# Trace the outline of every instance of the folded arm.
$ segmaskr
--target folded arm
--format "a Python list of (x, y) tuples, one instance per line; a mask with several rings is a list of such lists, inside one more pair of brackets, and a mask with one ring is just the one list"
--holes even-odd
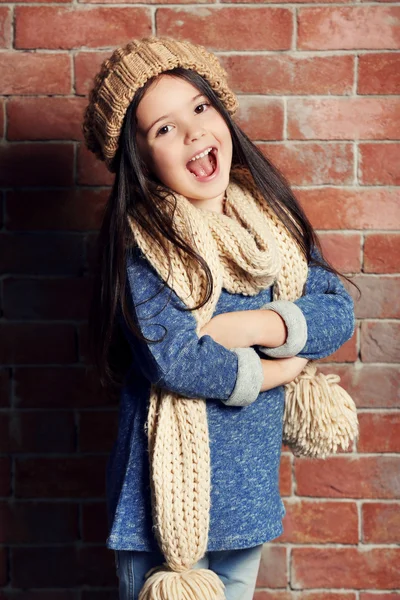
[(136, 321), (142, 334), (154, 343), (146, 343), (133, 336), (125, 322), (121, 323), (132, 350), (136, 365), (146, 378), (151, 382), (185, 397), (219, 399), (230, 406), (244, 406), (251, 403), (258, 397), (264, 377), (260, 358), (254, 348), (237, 348), (229, 350), (206, 335), (199, 338), (196, 330), (197, 323), (192, 311), (183, 312), (184, 304), (176, 294), (167, 286), (157, 293), (162, 287), (162, 282), (158, 275), (139, 250), (135, 249), (130, 256), (127, 267), (127, 282), (130, 300), (135, 307)]
[(279, 301), (264, 305), (263, 309), (270, 309), (278, 312), (286, 323), (288, 334), (285, 344), (277, 348), (271, 348), (259, 344), (259, 350), (269, 356), (274, 357), (291, 356), (295, 355), (309, 359), (319, 359), (330, 355), (346, 342), (353, 334), (355, 325), (354, 306), (352, 298), (336, 275), (318, 266), (310, 266), (304, 296), (293, 302), (285, 301)]

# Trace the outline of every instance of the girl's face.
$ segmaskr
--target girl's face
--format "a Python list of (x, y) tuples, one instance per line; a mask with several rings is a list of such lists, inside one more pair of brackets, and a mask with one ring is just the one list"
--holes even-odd
[[(224, 193), (228, 185), (232, 159), (232, 141), (229, 129), (221, 115), (210, 103), (207, 97), (201, 94), (198, 89), (184, 79), (167, 75), (161, 75), (151, 84), (139, 104), (136, 112), (137, 124), (137, 140), (139, 151), (148, 168), (165, 186), (182, 195), (199, 207), (221, 213)], [(197, 157), (203, 153), (204, 157)]]

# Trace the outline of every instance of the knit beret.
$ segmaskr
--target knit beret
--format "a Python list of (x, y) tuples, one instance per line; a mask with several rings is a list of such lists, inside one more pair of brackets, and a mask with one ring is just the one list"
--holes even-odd
[(113, 162), (118, 148), (119, 139), (126, 112), (136, 92), (151, 78), (176, 67), (192, 69), (205, 78), (231, 115), (235, 113), (238, 106), (237, 98), (227, 85), (227, 73), (220, 64), (216, 56), (208, 51), (202, 46), (193, 44), (187, 41), (178, 41), (170, 38), (153, 36), (138, 40), (134, 40), (123, 47), (116, 49), (110, 57), (103, 62), (101, 68), (94, 81), (94, 86), (89, 95), (89, 103), (85, 111), (83, 126), (83, 131), (87, 147), (101, 160), (105, 162), (108, 169), (113, 172), (117, 169)]

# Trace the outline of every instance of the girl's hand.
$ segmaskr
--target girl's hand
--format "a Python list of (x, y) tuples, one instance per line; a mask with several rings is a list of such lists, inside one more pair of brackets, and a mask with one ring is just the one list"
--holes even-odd
[(214, 317), (200, 330), (199, 337), (205, 335), (209, 335), (218, 343), (228, 349), (240, 347), (249, 347), (253, 345), (256, 336), (257, 320), (254, 314), (259, 311), (236, 311), (221, 314)]
[(287, 335), (286, 325), (281, 317), (275, 312), (271, 310), (261, 309), (256, 310), (239, 311), (224, 313), (214, 317), (199, 331), (199, 338), (203, 335), (209, 335), (218, 343), (229, 349), (237, 347), (250, 347), (255, 345), (259, 345), (273, 348), (281, 345), (285, 343)]
[(294, 380), (302, 371), (309, 361), (306, 359), (295, 356), (288, 358), (272, 360), (261, 359), (264, 375), (264, 380), (260, 391), (266, 391), (278, 386), (287, 384)]

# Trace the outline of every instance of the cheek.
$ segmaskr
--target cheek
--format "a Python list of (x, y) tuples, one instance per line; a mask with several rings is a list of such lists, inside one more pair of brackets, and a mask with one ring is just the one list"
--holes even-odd
[(157, 148), (159, 149), (154, 149), (151, 155), (151, 169), (154, 173), (164, 184), (169, 185), (174, 183), (176, 177), (178, 164), (177, 153), (170, 150), (163, 149)]
[(154, 168), (159, 172), (168, 171), (170, 166), (171, 158), (170, 154), (163, 149), (154, 149), (151, 156), (151, 160)]
[(232, 151), (233, 147), (231, 135), (229, 129), (227, 128), (225, 122), (224, 124), (220, 130), (220, 138), (224, 145), (226, 151), (232, 154)]
[(220, 119), (218, 119), (218, 120), (215, 124), (216, 129), (218, 132), (219, 137), (225, 141), (231, 144), (232, 143), (231, 136), (229, 129), (226, 124), (224, 120)]

